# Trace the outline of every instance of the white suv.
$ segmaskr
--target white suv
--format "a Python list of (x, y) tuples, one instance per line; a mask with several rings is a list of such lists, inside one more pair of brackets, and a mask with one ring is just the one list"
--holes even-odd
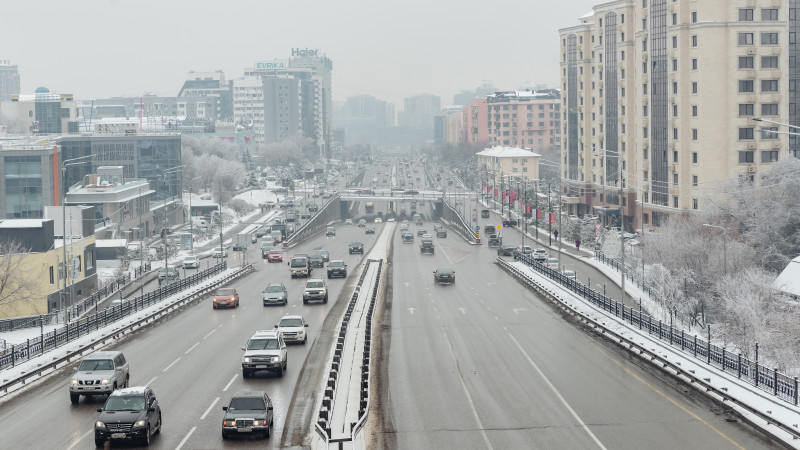
[(303, 303), (306, 304), (312, 300), (322, 300), (323, 303), (327, 303), (328, 299), (328, 293), (326, 284), (323, 279), (309, 279), (306, 284), (303, 294)]
[(110, 394), (117, 389), (129, 386), (129, 366), (121, 351), (99, 351), (84, 357), (79, 366), (73, 369), (77, 372), (72, 378), (69, 385), (70, 399), (72, 403), (78, 403), (81, 395), (101, 395)]
[(293, 342), (297, 342), (305, 344), (307, 339), (307, 334), (305, 328), (308, 327), (308, 323), (306, 323), (301, 315), (285, 315), (280, 319), (279, 323), (274, 326), (281, 335), (286, 343)]
[(259, 330), (249, 339), (246, 346), (241, 348), (245, 352), (242, 358), (242, 364), (243, 378), (249, 378), (253, 372), (264, 370), (276, 373), (279, 377), (283, 377), (283, 374), (287, 368), (288, 356), (285, 342), (280, 332), (276, 330)]

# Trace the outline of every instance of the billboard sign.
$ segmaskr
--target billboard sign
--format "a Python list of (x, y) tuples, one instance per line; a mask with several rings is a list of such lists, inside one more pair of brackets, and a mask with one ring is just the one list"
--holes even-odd
[(289, 60), (280, 60), (276, 59), (271, 61), (256, 61), (254, 65), (255, 70), (259, 72), (273, 72), (279, 70), (286, 70), (289, 66)]

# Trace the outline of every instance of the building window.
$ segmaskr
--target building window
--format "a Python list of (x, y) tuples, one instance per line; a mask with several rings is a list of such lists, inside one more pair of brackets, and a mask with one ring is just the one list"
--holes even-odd
[(693, 58), (691, 61), (691, 66), (692, 70), (697, 70), (698, 68), (698, 60), (697, 58)]
[(738, 130), (738, 139), (741, 140), (753, 140), (754, 138), (754, 128), (752, 127), (740, 127)]
[(697, 175), (693, 175), (692, 178), (692, 186), (694, 187), (698, 187), (698, 177)]
[(673, 196), (673, 206), (674, 208), (678, 208), (678, 196)]
[(778, 45), (778, 33), (774, 32), (762, 32), (761, 35), (761, 45)]
[(739, 80), (738, 84), (739, 88), (738, 89), (739, 93), (750, 93), (754, 92), (754, 81), (752, 80)]
[(54, 268), (55, 267), (51, 266), (49, 268), (49, 279), (50, 285), (53, 285), (54, 283)]
[(692, 108), (692, 117), (697, 117), (698, 113), (698, 106), (696, 105), (692, 105), (691, 110)]
[(698, 210), (698, 199), (694, 198), (692, 200), (692, 205), (694, 210)]
[(749, 8), (747, 9), (739, 9), (739, 21), (753, 21), (753, 9)]
[(674, 128), (672, 129), (673, 133), (673, 140), (677, 140), (678, 138), (678, 128)]
[(762, 133), (761, 134), (761, 139), (764, 140), (773, 140), (778, 139), (778, 127), (776, 126), (774, 127), (760, 127)]
[(679, 184), (678, 182), (679, 178), (677, 173), (674, 173), (673, 176), (673, 186), (677, 186)]
[(691, 84), (692, 90), (692, 94), (697, 94), (698, 92), (698, 83), (696, 82), (692, 82)]
[(754, 34), (751, 32), (742, 32), (738, 33), (738, 44), (741, 45), (753, 45), (754, 43)]
[(678, 69), (678, 64), (677, 59), (673, 59), (671, 60), (672, 64), (672, 71), (677, 71)]
[(776, 103), (764, 103), (762, 104), (761, 105), (761, 115), (764, 116), (776, 116), (779, 114), (778, 111), (778, 104)]
[(753, 116), (754, 114), (754, 104), (750, 103), (746, 103), (744, 104), (739, 104), (738, 106), (739, 112), (739, 116)]
[(764, 163), (773, 162), (777, 162), (778, 160), (778, 150), (771, 150), (769, 151), (762, 151), (761, 154), (761, 162)]
[(761, 92), (778, 92), (778, 80), (761, 80)]
[(754, 161), (754, 152), (752, 151), (739, 151), (739, 157), (738, 159), (739, 163), (753, 163)]
[(698, 17), (697, 18), (697, 13), (696, 11), (692, 11), (691, 14), (691, 22), (693, 23), (697, 23)]
[(691, 38), (691, 47), (697, 47), (698, 45), (698, 39), (697, 35), (692, 35)]
[(754, 67), (754, 57), (750, 56), (739, 56), (738, 59), (738, 68), (741, 69), (753, 69)]
[(693, 164), (697, 164), (698, 162), (698, 153), (696, 152), (692, 152), (692, 162)]
[(762, 8), (761, 11), (761, 20), (764, 21), (777, 21), (778, 19), (778, 9), (774, 8)]
[(762, 69), (770, 69), (779, 68), (779, 61), (778, 56), (761, 56), (761, 65)]
[(677, 36), (672, 36), (672, 48), (675, 49), (677, 48)]
[(678, 84), (677, 82), (673, 82), (672, 84), (672, 88), (673, 94), (677, 95), (678, 93)]
[(692, 139), (693, 141), (697, 141), (698, 139), (698, 129), (692, 129)]

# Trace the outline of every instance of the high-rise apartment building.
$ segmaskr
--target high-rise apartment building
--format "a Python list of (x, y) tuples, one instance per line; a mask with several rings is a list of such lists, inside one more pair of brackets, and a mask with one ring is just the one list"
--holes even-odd
[(800, 86), (800, 67), (795, 63), (800, 49), (794, 37), (800, 26), (796, 2), (778, 2), (771, 0), (632, 0), (601, 3), (577, 25), (559, 30), (560, 39), (563, 143), (561, 150), (563, 193), (578, 200), (570, 206), (570, 214), (600, 214), (604, 223), (621, 222), (626, 230), (663, 225), (669, 217), (702, 209), (702, 200), (712, 194), (722, 181), (737, 175), (742, 183), (758, 183), (758, 174), (796, 152), (798, 141), (781, 133), (790, 130), (781, 124), (800, 125), (796, 86)]
[(216, 97), (220, 100), (214, 106), (216, 110), (210, 111), (200, 111), (195, 113), (195, 117), (199, 117), (202, 113), (203, 118), (228, 120), (232, 119), (234, 114), (233, 107), (232, 86), (231, 82), (227, 81), (223, 72), (218, 70), (214, 72), (189, 72), (186, 80), (178, 93), (177, 97)]
[(416, 129), (433, 130), (433, 116), (439, 113), (441, 109), (441, 100), (439, 96), (428, 94), (421, 94), (404, 98), (404, 109), (399, 116), (399, 125), (410, 128)]
[(306, 136), (315, 139), (320, 149), (320, 156), (329, 156), (330, 147), (333, 112), (332, 95), (332, 61), (317, 49), (303, 49), (293, 48), (286, 73), (304, 81), (303, 94), (303, 129)]
[(9, 60), (0, 60), (0, 101), (6, 101), (11, 100), (12, 96), (20, 93), (20, 79), (17, 65), (12, 65)]
[[(519, 91), (497, 92), (490, 94), (486, 97), (488, 120), (487, 136), (489, 145), (506, 147), (515, 146), (531, 149), (537, 153), (544, 154), (552, 153), (560, 147), (560, 99), (558, 90), (547, 90), (538, 92), (530, 91)], [(479, 128), (482, 123), (478, 122)]]
[(265, 110), (264, 95), (264, 83), (260, 76), (254, 75), (246, 75), (242, 78), (233, 80), (232, 84), (233, 94), (234, 122), (237, 126), (253, 130), (255, 134), (255, 139), (257, 144), (264, 144), (264, 138), (265, 128), (264, 119)]
[(264, 106), (264, 143), (268, 144), (282, 141), (295, 136), (302, 132), (302, 103), (301, 80), (284, 74), (280, 75), (264, 76), (262, 80), (263, 84)]

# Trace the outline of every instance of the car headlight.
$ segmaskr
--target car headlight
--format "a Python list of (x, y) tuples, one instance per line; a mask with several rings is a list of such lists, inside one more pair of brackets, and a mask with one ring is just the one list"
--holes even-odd
[(144, 427), (146, 421), (143, 419), (134, 423), (133, 427)]
[(277, 299), (282, 300), (286, 299), (285, 298), (284, 296), (281, 296)]
[(78, 385), (79, 383), (79, 381), (75, 379), (72, 379), (70, 383), (74, 386), (74, 385)]
[(251, 358), (249, 357), (244, 357), (242, 362), (249, 363), (251, 362)]
[(106, 427), (105, 423), (101, 421), (97, 421), (95, 425), (95, 428), (98, 428), (105, 429)]
[(109, 384), (109, 380), (107, 379), (103, 379), (101, 382), (102, 385), (106, 385)]
[(278, 362), (280, 361), (280, 357), (278, 356), (274, 356), (273, 358), (273, 362)]

